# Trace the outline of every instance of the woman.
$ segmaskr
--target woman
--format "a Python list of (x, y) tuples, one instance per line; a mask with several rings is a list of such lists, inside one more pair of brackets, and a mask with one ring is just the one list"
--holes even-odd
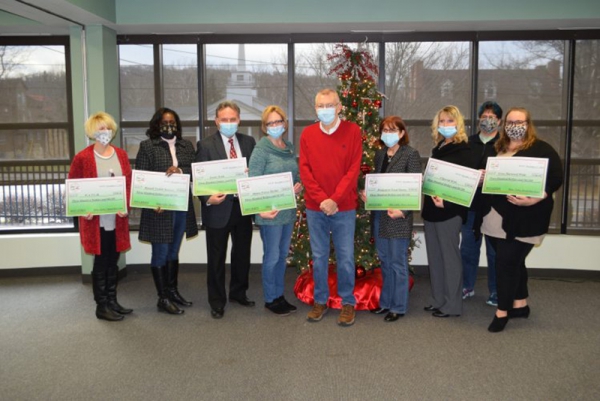
[(554, 149), (547, 143), (538, 138), (529, 111), (523, 108), (511, 108), (506, 115), (505, 125), (495, 146), (499, 157), (527, 157), (548, 159), (548, 167), (546, 175), (545, 191), (542, 198), (534, 198), (526, 196), (500, 195), (488, 196), (486, 204), (481, 232), (490, 237), (496, 253), (496, 265), (498, 305), (493, 321), (487, 329), (491, 332), (500, 332), (504, 329), (510, 318), (527, 318), (531, 312), (527, 303), (528, 293), (527, 282), (528, 278), (525, 260), (534, 245), (540, 245), (548, 230), (553, 206), (553, 194), (561, 187), (563, 174), (560, 158)]
[[(436, 196), (425, 196), (422, 213), (430, 275), (432, 295), (432, 304), (423, 308), (435, 317), (445, 318), (451, 316), (460, 316), (462, 312), (462, 261), (459, 247), (461, 226), (466, 220), (468, 208), (444, 200)], [(454, 106), (446, 106), (437, 112), (431, 127), (433, 139), (436, 144), (432, 151), (431, 158), (468, 167), (472, 167), (469, 145), (464, 125), (464, 120), (458, 108)]]
[[(255, 216), (255, 223), (259, 226), (263, 247), (262, 277), (265, 307), (276, 315), (285, 316), (297, 310), (296, 306), (289, 303), (284, 296), (284, 280), (286, 265), (286, 260), (289, 250), (292, 232), (296, 216), (296, 209), (273, 211), (259, 214)], [(293, 191), (297, 194), (302, 190), (302, 186), (299, 182), (299, 172), (293, 145), (282, 136), (287, 133), (288, 123), (285, 112), (278, 106), (271, 105), (266, 107), (262, 114), (262, 129), (266, 136), (261, 139), (254, 148), (249, 163), (249, 176), (257, 176), (287, 172), (291, 172), (295, 183)]]
[[(390, 322), (396, 321), (406, 313), (408, 305), (409, 287), (408, 256), (408, 249), (413, 229), (413, 212), (394, 209), (390, 209), (386, 212), (380, 211), (372, 212), (373, 228), (373, 233), (380, 262), (383, 281), (379, 302), (379, 308), (371, 310), (372, 313), (379, 314), (387, 313), (383, 321)], [(404, 121), (399, 116), (388, 116), (380, 123), (381, 140), (385, 146), (375, 153), (375, 173), (422, 173), (419, 152), (408, 145), (409, 138)], [(366, 202), (365, 192), (361, 191), (361, 199)]]
[[(88, 215), (79, 217), (79, 227), (81, 242), (86, 253), (95, 255), (92, 273), (92, 279), (94, 299), (97, 303), (96, 318), (109, 321), (122, 321), (125, 315), (134, 311), (119, 305), (116, 296), (118, 269), (117, 263), (120, 253), (130, 248), (128, 213), (124, 211), (108, 215)], [(131, 180), (131, 170), (127, 153), (121, 149), (115, 147), (110, 144), (116, 133), (117, 126), (113, 118), (108, 113), (100, 112), (91, 116), (85, 123), (85, 132), (88, 138), (95, 140), (94, 144), (84, 149), (75, 156), (71, 165), (68, 178), (73, 179), (124, 176), (126, 184), (126, 199), (129, 199)]]
[[(191, 302), (182, 297), (178, 290), (179, 252), (184, 233), (189, 238), (197, 235), (198, 231), (193, 202), (190, 194), (187, 211), (166, 211), (159, 208), (153, 210), (144, 208), (141, 215), (139, 236), (139, 240), (150, 242), (152, 246), (151, 268), (159, 299), (157, 305), (158, 310), (173, 314), (181, 314), (185, 312), (177, 306), (192, 306)], [(158, 172), (165, 172), (167, 176), (174, 174), (191, 174), (191, 164), (195, 159), (195, 152), (191, 142), (182, 138), (182, 129), (179, 117), (175, 111), (167, 108), (159, 108), (151, 119), (146, 135), (150, 138), (141, 142), (135, 164), (135, 169)]]

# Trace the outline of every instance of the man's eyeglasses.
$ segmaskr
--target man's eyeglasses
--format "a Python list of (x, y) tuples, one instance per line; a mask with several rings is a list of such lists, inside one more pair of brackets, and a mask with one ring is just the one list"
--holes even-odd
[(272, 127), (282, 125), (284, 124), (284, 120), (275, 120), (266, 123), (264, 124), (268, 127)]
[(318, 109), (328, 108), (332, 108), (336, 107), (339, 103), (331, 103), (327, 104), (317, 104), (316, 107)]

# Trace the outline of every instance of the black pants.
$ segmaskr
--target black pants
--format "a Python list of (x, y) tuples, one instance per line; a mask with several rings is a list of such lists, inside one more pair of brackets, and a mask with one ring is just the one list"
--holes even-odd
[(109, 292), (115, 292), (118, 269), (117, 263), (120, 255), (116, 250), (116, 231), (107, 231), (100, 227), (100, 237), (101, 253), (95, 256), (93, 265), (92, 278), (94, 281), (94, 293), (95, 301), (100, 304), (106, 302)]
[(527, 285), (528, 277), (525, 260), (532, 249), (533, 245), (514, 240), (501, 239), (490, 237), (491, 243), (496, 253), (496, 272), (497, 284), (498, 306), (499, 310), (507, 311), (513, 308), (513, 302), (515, 299), (519, 300), (529, 298), (528, 289)]

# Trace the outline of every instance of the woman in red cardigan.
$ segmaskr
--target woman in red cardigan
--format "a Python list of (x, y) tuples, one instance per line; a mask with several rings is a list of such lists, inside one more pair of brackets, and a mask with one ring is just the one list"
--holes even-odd
[[(130, 248), (128, 214), (119, 212), (115, 215), (89, 215), (79, 217), (79, 227), (81, 242), (86, 253), (95, 254), (92, 276), (94, 298), (97, 304), (96, 313), (96, 318), (111, 321), (118, 321), (123, 320), (125, 314), (131, 313), (132, 309), (125, 308), (119, 304), (116, 298), (117, 279), (118, 269), (117, 263), (120, 253)], [(114, 147), (110, 143), (116, 133), (117, 127), (113, 118), (108, 113), (100, 112), (91, 116), (85, 123), (85, 131), (87, 136), (96, 142), (80, 152), (75, 156), (71, 165), (68, 178), (73, 179), (124, 176), (126, 180), (126, 194), (128, 200), (131, 186), (131, 169), (127, 153), (121, 149)]]

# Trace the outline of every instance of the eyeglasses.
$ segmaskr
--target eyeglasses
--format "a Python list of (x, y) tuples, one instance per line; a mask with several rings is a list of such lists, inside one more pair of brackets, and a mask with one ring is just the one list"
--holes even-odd
[(506, 121), (506, 125), (522, 125), (527, 124), (527, 121), (521, 120), (516, 120), (514, 121)]
[(399, 130), (397, 129), (390, 129), (384, 128), (383, 130), (382, 128), (382, 133), (392, 133), (399, 134)]
[(268, 127), (272, 127), (282, 125), (284, 124), (284, 120), (275, 120), (266, 123), (264, 124)]
[(318, 109), (328, 108), (332, 108), (336, 107), (339, 103), (331, 103), (327, 104), (317, 104), (316, 107)]

